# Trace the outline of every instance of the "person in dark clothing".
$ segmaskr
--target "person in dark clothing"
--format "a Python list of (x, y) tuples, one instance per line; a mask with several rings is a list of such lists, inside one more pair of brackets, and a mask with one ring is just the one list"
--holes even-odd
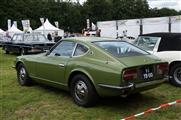
[(55, 42), (57, 42), (63, 38), (59, 36), (58, 33), (55, 33), (54, 43)]
[(50, 33), (48, 33), (47, 38), (49, 41), (52, 41), (52, 37)]
[(96, 35), (97, 37), (101, 37), (101, 29), (97, 29), (96, 31)]

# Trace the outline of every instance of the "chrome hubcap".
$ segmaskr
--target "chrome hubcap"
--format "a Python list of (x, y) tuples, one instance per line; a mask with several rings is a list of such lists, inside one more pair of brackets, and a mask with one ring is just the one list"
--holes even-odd
[(178, 68), (177, 67), (174, 73), (174, 78), (177, 82), (181, 84), (181, 67)]
[(19, 77), (21, 81), (24, 81), (26, 73), (25, 68), (23, 67), (20, 68)]
[(76, 96), (78, 100), (82, 101), (86, 99), (88, 95), (88, 90), (86, 84), (82, 81), (78, 81), (75, 86), (75, 96)]

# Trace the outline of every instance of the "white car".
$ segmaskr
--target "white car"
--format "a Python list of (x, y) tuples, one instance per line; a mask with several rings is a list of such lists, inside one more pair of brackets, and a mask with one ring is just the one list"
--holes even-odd
[(135, 37), (129, 36), (119, 36), (115, 39), (121, 40), (128, 41), (126, 42), (133, 43), (135, 41)]
[(181, 33), (150, 33), (152, 34), (147, 34), (141, 35), (135, 40), (134, 44), (139, 47), (162, 59), (169, 62), (170, 67), (169, 68), (169, 78), (171, 83), (176, 86), (181, 87)]

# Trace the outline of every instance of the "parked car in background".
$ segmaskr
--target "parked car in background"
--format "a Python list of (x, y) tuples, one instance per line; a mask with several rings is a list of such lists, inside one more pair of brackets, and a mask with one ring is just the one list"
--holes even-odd
[(92, 31), (84, 31), (84, 36), (95, 37), (96, 35), (96, 30)]
[(2, 34), (0, 34), (0, 47), (4, 46), (3, 45), (3, 43), (8, 42), (12, 41), (11, 40), (11, 38), (9, 37), (7, 37)]
[(0, 48), (2, 46), (3, 40), (3, 36), (4, 35), (0, 34)]
[(11, 41), (9, 41), (3, 42), (3, 49), (7, 55), (10, 52), (23, 54), (32, 53), (38, 53), (42, 52), (46, 50), (49, 50), (55, 43), (48, 40), (43, 34), (32, 33), (30, 34), (16, 34), (12, 37)]
[(23, 86), (31, 84), (32, 80), (53, 86), (58, 87), (62, 89), (70, 91), (71, 94), (76, 104), (83, 106), (89, 106), (94, 105), (96, 101), (98, 96), (112, 96), (127, 95), (140, 92), (157, 87), (166, 81), (168, 69), (168, 63), (161, 60), (147, 52), (127, 42), (109, 38), (93, 37), (75, 37), (73, 38), (67, 38), (60, 41), (52, 48), (49, 52), (36, 55), (26, 55), (17, 57), (15, 64), (15, 67), (17, 71), (17, 76), (19, 84)]
[(134, 44), (141, 48), (146, 50), (152, 54), (157, 56), (164, 60), (168, 61), (170, 65), (169, 70), (170, 81), (173, 85), (181, 87), (181, 33), (150, 33), (152, 34), (148, 34), (140, 35), (137, 40), (136, 40)]
[(129, 36), (118, 36), (117, 38), (118, 40), (122, 40), (126, 41), (130, 43), (133, 43), (135, 41), (135, 37)]

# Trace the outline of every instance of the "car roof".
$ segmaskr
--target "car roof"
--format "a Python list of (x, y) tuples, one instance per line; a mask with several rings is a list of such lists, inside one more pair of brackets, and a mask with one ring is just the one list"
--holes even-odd
[(16, 33), (13, 35), (43, 35), (45, 34), (37, 33)]
[(147, 36), (160, 37), (164, 37), (162, 38), (169, 37), (177, 37), (175, 36), (180, 37), (181, 35), (181, 33), (173, 33), (163, 32), (159, 32), (157, 33), (153, 33), (143, 34), (139, 36)]
[(161, 41), (159, 45), (158, 51), (169, 50), (176, 50), (174, 51), (180, 50), (181, 40), (181, 33), (152, 33), (148, 34), (140, 35), (141, 36), (156, 37), (161, 37)]
[(86, 42), (84, 43), (90, 42), (103, 41), (113, 40), (117, 40), (118, 39), (111, 38), (97, 37), (73, 37), (69, 38), (65, 38), (64, 40), (73, 40), (79, 42)]

